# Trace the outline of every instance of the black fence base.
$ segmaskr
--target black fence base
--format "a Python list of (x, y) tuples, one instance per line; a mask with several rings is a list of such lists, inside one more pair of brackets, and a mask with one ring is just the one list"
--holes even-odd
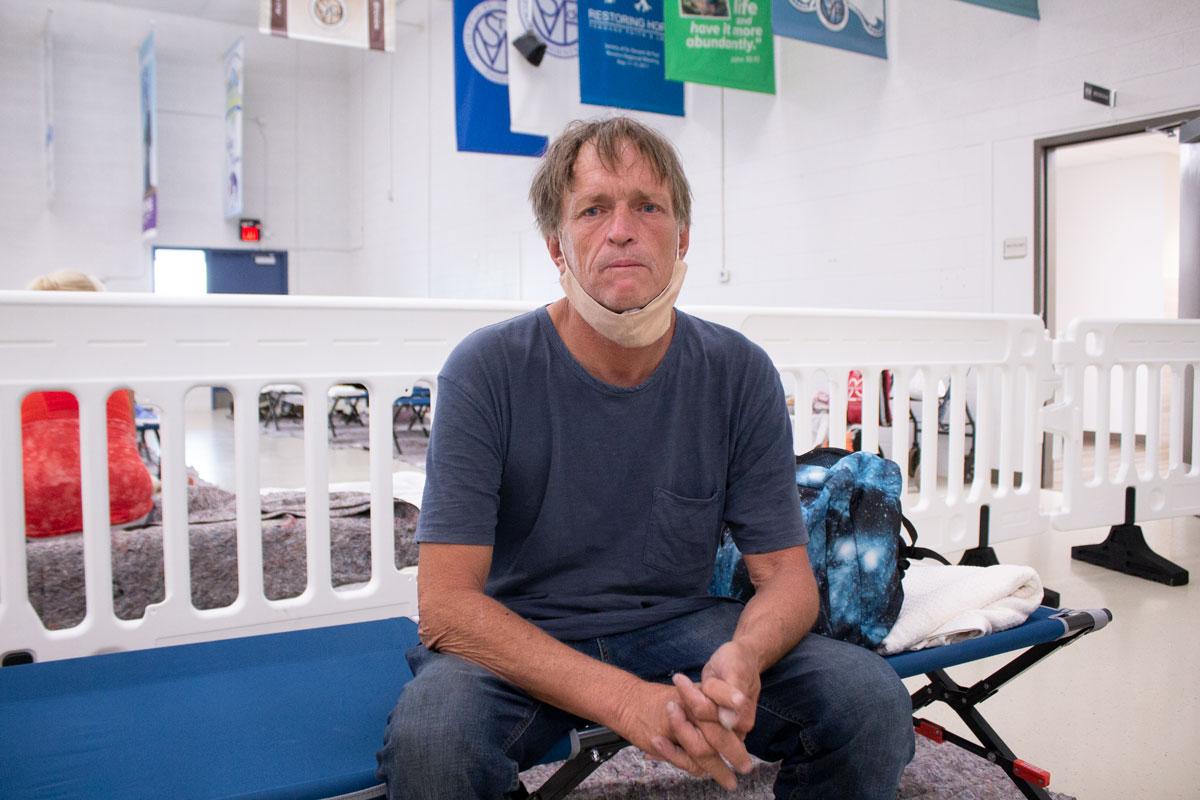
[(1105, 540), (1099, 544), (1075, 546), (1071, 548), (1072, 558), (1144, 579), (1172, 586), (1186, 585), (1189, 581), (1189, 574), (1187, 570), (1154, 552), (1146, 542), (1140, 526), (1129, 523), (1113, 526)]

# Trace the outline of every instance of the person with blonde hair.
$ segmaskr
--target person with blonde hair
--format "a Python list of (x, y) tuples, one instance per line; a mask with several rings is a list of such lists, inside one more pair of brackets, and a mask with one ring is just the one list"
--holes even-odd
[[(23, 400), (21, 407), (26, 535), (30, 537), (46, 537), (76, 532), (82, 529), (80, 435), (78, 401), (70, 391), (30, 392)], [(117, 525), (130, 523), (146, 516), (153, 506), (153, 480), (138, 454), (132, 391), (116, 390), (110, 394), (106, 404), (110, 515), (111, 523)], [(28, 289), (46, 291), (104, 291), (103, 283), (79, 271), (63, 270), (39, 277), (29, 284)]]
[(39, 277), (30, 282), (26, 288), (30, 290), (47, 291), (89, 291), (100, 292), (105, 291), (105, 287), (97, 278), (76, 270), (60, 270)]

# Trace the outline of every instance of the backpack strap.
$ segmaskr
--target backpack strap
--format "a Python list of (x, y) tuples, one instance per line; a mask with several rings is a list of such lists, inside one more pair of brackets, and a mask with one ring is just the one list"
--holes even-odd
[(917, 534), (914, 524), (905, 516), (901, 515), (901, 524), (908, 533), (912, 542), (906, 544), (901, 540), (900, 557), (904, 562), (902, 569), (907, 569), (907, 560), (931, 558), (945, 565), (950, 565), (949, 561), (939, 553), (929, 548), (916, 546)]

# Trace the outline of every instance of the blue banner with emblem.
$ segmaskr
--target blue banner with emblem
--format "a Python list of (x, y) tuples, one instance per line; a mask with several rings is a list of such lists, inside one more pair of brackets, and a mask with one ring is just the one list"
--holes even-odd
[(772, 22), (775, 34), (787, 37), (847, 50), (886, 59), (885, 12), (885, 0), (774, 0)]
[(963, 0), (969, 3), (1036, 19), (1040, 19), (1038, 0)]
[(508, 59), (510, 52), (507, 39), (505, 0), (454, 0), (454, 19), (457, 150), (462, 151), (531, 156), (539, 156), (546, 147), (546, 137), (511, 132), (508, 90)]
[(684, 116), (684, 86), (682, 82), (666, 80), (664, 69), (663, 0), (578, 0), (579, 20), (580, 91), (582, 103)]

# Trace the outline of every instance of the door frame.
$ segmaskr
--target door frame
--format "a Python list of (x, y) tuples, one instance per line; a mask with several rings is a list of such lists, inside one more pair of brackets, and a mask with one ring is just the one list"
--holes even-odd
[(1046, 171), (1046, 161), (1049, 152), (1056, 148), (1181, 126), (1185, 122), (1200, 117), (1200, 107), (1164, 115), (1066, 133), (1034, 140), (1034, 213), (1033, 312), (1041, 316), (1048, 331), (1054, 331), (1057, 322), (1054, 318), (1054, 260), (1049, 248), (1052, 221), (1047, 216), (1052, 205)]

